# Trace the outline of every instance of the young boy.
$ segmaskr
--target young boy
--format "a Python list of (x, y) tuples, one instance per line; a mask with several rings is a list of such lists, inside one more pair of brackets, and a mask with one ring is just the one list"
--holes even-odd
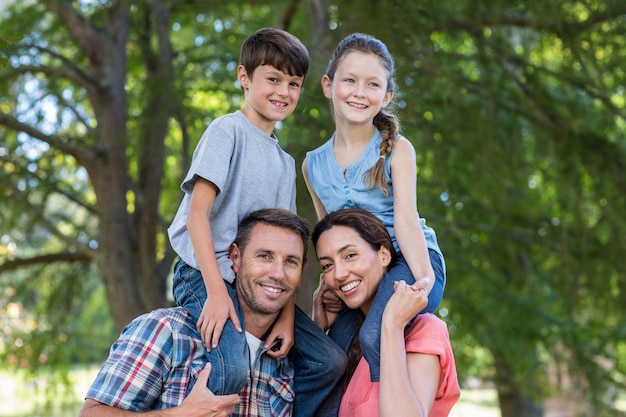
[[(239, 392), (246, 382), (249, 366), (245, 336), (227, 288), (233, 286), (234, 274), (227, 256), (230, 245), (235, 239), (239, 222), (250, 212), (263, 208), (282, 208), (295, 212), (295, 160), (281, 148), (273, 131), (276, 123), (283, 120), (295, 110), (309, 66), (309, 52), (295, 36), (278, 29), (264, 28), (247, 38), (242, 45), (237, 75), (246, 100), (242, 109), (214, 120), (205, 131), (195, 150), (190, 168), (181, 186), (185, 194), (173, 222), (168, 231), (172, 246), (179, 256), (174, 271), (173, 290), (176, 301), (188, 311), (197, 322), (198, 329), (212, 363), (220, 362), (223, 366), (213, 366), (208, 386), (215, 394), (222, 395)], [(310, 319), (292, 301), (283, 310), (264, 344), (274, 357), (288, 356), (296, 369), (295, 386), (296, 395), (295, 416), (311, 416), (339, 380), (345, 367), (345, 356)], [(269, 280), (257, 283), (269, 292), (280, 292), (281, 288)], [(272, 253), (257, 254), (260, 263)]]

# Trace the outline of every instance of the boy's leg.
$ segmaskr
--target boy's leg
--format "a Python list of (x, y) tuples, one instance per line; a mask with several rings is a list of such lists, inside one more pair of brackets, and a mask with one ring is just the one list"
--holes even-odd
[[(382, 315), (388, 301), (393, 294), (395, 281), (403, 280), (409, 284), (413, 284), (415, 280), (404, 258), (400, 255), (397, 262), (385, 275), (381, 281), (371, 308), (360, 330), (359, 339), (361, 350), (370, 367), (371, 378), (372, 382), (378, 382), (380, 378), (380, 340)], [(436, 251), (429, 249), (430, 260), (435, 276), (435, 281), (432, 289), (428, 297), (428, 305), (419, 313), (434, 313), (439, 306), (441, 301), (445, 284), (445, 275), (440, 255)]]
[(295, 338), (294, 345), (291, 349), (288, 356), (295, 369), (295, 392), (294, 417), (325, 416), (330, 414), (321, 414), (322, 405), (335, 393), (339, 391), (335, 398), (341, 398), (341, 381), (346, 368), (347, 362), (346, 354), (316, 325), (306, 313), (296, 306), (295, 317)]
[[(225, 395), (240, 392), (246, 383), (249, 366), (249, 356), (245, 333), (239, 333), (235, 328), (231, 320), (227, 320), (219, 340), (218, 347), (205, 352), (206, 359), (212, 364), (211, 374), (209, 380), (208, 387), (215, 395)], [(197, 322), (207, 296), (203, 280), (200, 271), (188, 265), (180, 259), (176, 263), (174, 268), (173, 291), (176, 302), (189, 312), (195, 324)], [(229, 295), (233, 301), (241, 323), (244, 324), (243, 315), (237, 299), (234, 285), (225, 282)]]

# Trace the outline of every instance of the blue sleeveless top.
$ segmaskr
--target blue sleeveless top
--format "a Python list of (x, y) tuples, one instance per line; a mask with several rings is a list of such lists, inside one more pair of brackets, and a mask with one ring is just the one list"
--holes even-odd
[[(391, 169), (390, 165), (391, 155), (385, 159), (385, 173), (388, 186), (389, 194), (386, 198), (378, 187), (371, 188), (363, 180), (364, 173), (379, 160), (379, 149), (382, 138), (380, 132), (376, 129), (374, 135), (361, 155), (354, 163), (344, 168), (337, 163), (333, 151), (335, 134), (324, 144), (318, 148), (307, 153), (307, 162), (309, 182), (313, 190), (319, 198), (328, 213), (345, 208), (363, 208), (373, 213), (380, 219), (387, 229), (397, 252), (400, 253), (399, 247), (396, 240), (394, 228), (393, 187), (391, 181)], [(443, 262), (443, 256), (437, 242), (436, 234), (433, 229), (427, 226), (425, 220), (420, 217), (419, 221), (425, 237), (427, 247), (438, 252)]]

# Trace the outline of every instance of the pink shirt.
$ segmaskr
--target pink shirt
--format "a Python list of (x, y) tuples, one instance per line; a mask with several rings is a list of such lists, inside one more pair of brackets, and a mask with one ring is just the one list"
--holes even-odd
[[(421, 314), (408, 329), (405, 336), (406, 351), (408, 352), (438, 355), (440, 359), (441, 375), (439, 387), (429, 417), (447, 417), (454, 404), (460, 396), (460, 389), (457, 378), (454, 359), (446, 324), (440, 319), (431, 314)], [(378, 416), (379, 400), (379, 382), (373, 383), (370, 378), (370, 369), (366, 360), (362, 357), (343, 397), (339, 412), (339, 417), (367, 417)]]

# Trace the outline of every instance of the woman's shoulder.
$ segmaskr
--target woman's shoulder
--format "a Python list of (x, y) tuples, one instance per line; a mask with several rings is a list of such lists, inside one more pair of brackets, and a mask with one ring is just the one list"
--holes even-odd
[(409, 343), (421, 345), (423, 341), (427, 344), (435, 342), (438, 342), (439, 346), (449, 345), (449, 335), (446, 323), (443, 320), (432, 314), (429, 313), (425, 314), (419, 314), (411, 325), (406, 331), (405, 338), (408, 346)]

